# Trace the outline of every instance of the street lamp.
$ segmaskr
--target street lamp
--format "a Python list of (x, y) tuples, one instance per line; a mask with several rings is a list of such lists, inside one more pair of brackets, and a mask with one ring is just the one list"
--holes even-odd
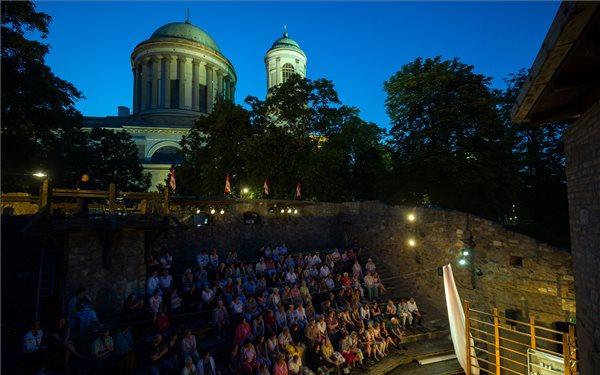
[(33, 176), (40, 178), (48, 177), (47, 176), (47, 174), (43, 173), (45, 172), (39, 171), (33, 174)]

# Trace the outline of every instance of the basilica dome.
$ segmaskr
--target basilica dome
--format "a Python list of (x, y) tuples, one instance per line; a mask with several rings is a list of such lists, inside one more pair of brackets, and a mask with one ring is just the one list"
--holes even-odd
[(215, 41), (204, 31), (198, 27), (193, 25), (189, 22), (173, 22), (165, 25), (159, 28), (151, 35), (150, 39), (167, 38), (171, 38), (184, 39), (198, 43), (215, 51), (220, 53), (221, 52)]

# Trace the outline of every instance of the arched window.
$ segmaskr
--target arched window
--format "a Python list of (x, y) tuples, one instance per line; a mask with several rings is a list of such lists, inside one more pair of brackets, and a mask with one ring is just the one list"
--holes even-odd
[(292, 64), (287, 63), (283, 65), (282, 70), (282, 77), (283, 81), (281, 82), (285, 83), (291, 76), (294, 72), (294, 68)]
[(171, 146), (166, 146), (159, 149), (152, 155), (151, 160), (154, 163), (166, 163), (164, 164), (173, 163), (179, 163), (183, 162), (185, 158), (183, 154), (180, 150), (175, 147)]

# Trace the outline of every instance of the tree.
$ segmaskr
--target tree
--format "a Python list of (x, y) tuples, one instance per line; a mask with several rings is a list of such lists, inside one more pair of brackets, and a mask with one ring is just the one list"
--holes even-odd
[(90, 142), (87, 170), (91, 177), (95, 182), (96, 188), (103, 189), (108, 189), (109, 183), (115, 183), (117, 190), (124, 191), (146, 191), (150, 186), (150, 175), (143, 172), (143, 168), (139, 161), (137, 147), (130, 134), (125, 131), (117, 132), (100, 128), (96, 128), (91, 131), (89, 136)]
[(544, 126), (534, 126), (524, 123), (512, 123), (510, 113), (527, 75), (526, 70), (522, 69), (515, 74), (511, 74), (505, 81), (508, 87), (502, 92), (502, 100), (500, 108), (501, 117), (507, 129), (511, 130), (514, 141), (514, 153), (517, 159), (517, 168), (520, 180), (518, 194), (513, 214), (510, 221), (519, 225), (526, 231), (537, 238), (568, 247), (569, 239), (568, 203), (565, 170), (565, 158), (563, 148), (563, 134), (568, 124), (548, 124)]
[(2, 189), (7, 191), (16, 190), (29, 190), (34, 181), (25, 176), (41, 166), (46, 156), (44, 152), (44, 143), (55, 136), (57, 131), (77, 127), (81, 116), (74, 106), (75, 101), (82, 98), (82, 94), (71, 84), (55, 76), (45, 62), (44, 58), (49, 49), (48, 45), (35, 40), (27, 39), (28, 34), (39, 34), (41, 39), (46, 38), (51, 17), (44, 13), (36, 12), (34, 3), (27, 1), (5, 1), (1, 3), (2, 17), (2, 59), (1, 63), (2, 73), (1, 89), (2, 93), (2, 148), (1, 152), (3, 168)]
[(508, 211), (513, 201), (515, 180), (510, 138), (497, 113), (498, 96), (489, 88), (490, 78), (474, 73), (472, 66), (463, 63), (456, 59), (443, 61), (440, 57), (426, 59), (418, 58), (404, 66), (383, 85), (387, 93), (386, 105), (392, 124), (390, 145), (393, 151), (397, 193), (391, 200), (403, 203), (428, 203), (475, 213), (494, 219)]
[(199, 118), (188, 134), (181, 141), (182, 151), (186, 159), (176, 170), (178, 189), (179, 194), (189, 194), (211, 196), (223, 196), (226, 174), (230, 174), (233, 191), (237, 191), (237, 184), (244, 175), (245, 145), (246, 139), (252, 135), (248, 112), (243, 108), (228, 101), (221, 101), (216, 103), (212, 111), (208, 116)]

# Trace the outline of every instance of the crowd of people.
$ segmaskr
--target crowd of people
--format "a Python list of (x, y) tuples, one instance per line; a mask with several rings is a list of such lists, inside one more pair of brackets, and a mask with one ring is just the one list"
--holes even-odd
[[(333, 252), (289, 253), (286, 244), (260, 248), (255, 262), (242, 262), (234, 249), (222, 260), (216, 249), (199, 252), (194, 265), (178, 265), (169, 252), (147, 260), (148, 276), (144, 299), (130, 293), (123, 304), (122, 327), (113, 336), (100, 323), (85, 289), (81, 287), (69, 305), (68, 319), (61, 319), (54, 338), (65, 352), (65, 368), (69, 367), (70, 356), (83, 356), (69, 338), (69, 325), (80, 328), (92, 327), (99, 335), (92, 345), (92, 361), (97, 373), (113, 373), (116, 369), (128, 374), (135, 369), (151, 375), (307, 375), (349, 372), (351, 368), (370, 366), (393, 351), (406, 349), (403, 340), (406, 330), (421, 324), (422, 315), (413, 299), (379, 301), (386, 291), (372, 258), (361, 264), (361, 250), (351, 249), (341, 252), (335, 248)], [(170, 321), (175, 316), (189, 317), (190, 321), (202, 316), (207, 317), (218, 339), (231, 341), (231, 350), (223, 361), (216, 361), (206, 347), (201, 349), (191, 329), (173, 333)], [(143, 319), (151, 319), (155, 332), (143, 353), (136, 353), (129, 324)], [(38, 321), (38, 331), (31, 330), (23, 339), (23, 351), (36, 352), (34, 341), (42, 348)]]

